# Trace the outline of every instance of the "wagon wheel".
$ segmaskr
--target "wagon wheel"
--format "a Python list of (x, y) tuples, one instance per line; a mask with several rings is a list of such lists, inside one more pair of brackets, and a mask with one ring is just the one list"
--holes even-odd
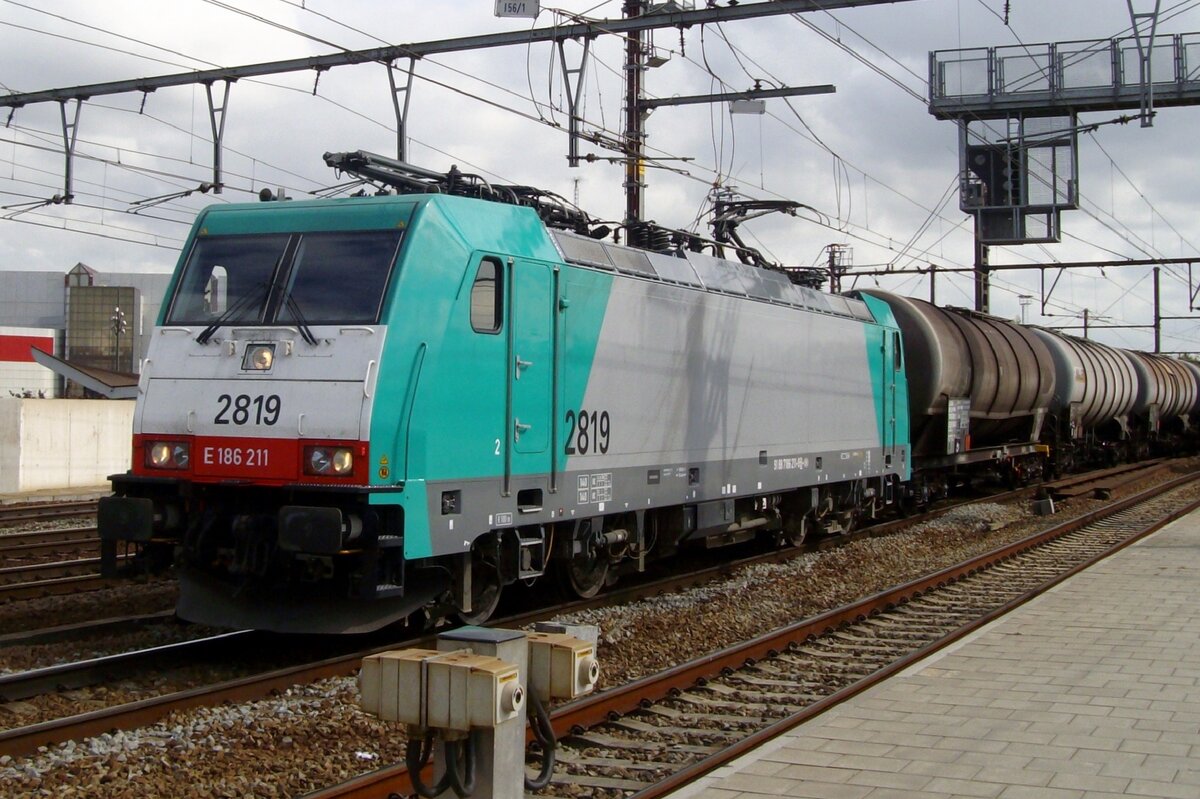
[(488, 620), (495, 611), (499, 603), (502, 587), (500, 575), (496, 566), (478, 557), (472, 557), (471, 570), (471, 611), (458, 610), (455, 615), (464, 625), (478, 625)]

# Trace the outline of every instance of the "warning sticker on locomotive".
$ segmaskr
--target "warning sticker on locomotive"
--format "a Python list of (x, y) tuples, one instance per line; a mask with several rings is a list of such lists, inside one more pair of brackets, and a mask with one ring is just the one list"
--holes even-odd
[(577, 504), (591, 504), (611, 502), (613, 498), (613, 491), (612, 472), (581, 475), (577, 479)]

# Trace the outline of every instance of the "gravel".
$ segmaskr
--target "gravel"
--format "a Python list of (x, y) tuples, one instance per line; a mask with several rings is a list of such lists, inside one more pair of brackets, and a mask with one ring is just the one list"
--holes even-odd
[(95, 517), (77, 516), (37, 520), (32, 520), (0, 525), (0, 537), (21, 533), (44, 531), (74, 529), (82, 526), (95, 524)]
[(403, 735), (359, 710), (357, 686), (353, 678), (339, 678), (297, 687), (267, 700), (173, 714), (157, 724), (137, 730), (105, 734), (82, 741), (41, 748), (35, 757), (0, 760), (0, 781), (7, 795), (37, 797), (111, 797), (115, 799), (154, 797), (288, 797), (345, 780), (368, 769), (403, 759)]
[(167, 579), (150, 579), (145, 581), (125, 582), (84, 594), (42, 597), (37, 599), (8, 602), (0, 605), (0, 634), (18, 633), (37, 629), (103, 619), (145, 614), (172, 609), (177, 601), (178, 589), (174, 581)]
[(697, 653), (719, 649), (949, 565), (1024, 535), (1023, 524), (1035, 518), (1025, 507), (986, 503), (957, 508), (908, 532), (880, 538), (863, 539), (830, 551), (802, 555), (785, 563), (749, 565), (727, 579), (697, 589), (611, 608), (583, 611), (560, 620), (569, 623), (598, 625), (602, 633), (597, 653), (602, 667), (600, 688), (608, 686), (614, 678), (627, 682), (689, 660)]

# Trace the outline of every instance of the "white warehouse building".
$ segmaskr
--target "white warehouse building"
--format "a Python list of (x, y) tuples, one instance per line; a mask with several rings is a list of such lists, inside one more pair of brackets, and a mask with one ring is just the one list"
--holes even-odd
[(80, 262), (65, 274), (41, 271), (0, 271), (0, 397), (90, 397), (85, 387), (66, 380), (35, 361), (29, 350), (37, 348), (81, 368), (136, 376), (147, 351), (148, 333), (156, 318), (171, 275), (164, 273), (125, 273), (106, 275)]

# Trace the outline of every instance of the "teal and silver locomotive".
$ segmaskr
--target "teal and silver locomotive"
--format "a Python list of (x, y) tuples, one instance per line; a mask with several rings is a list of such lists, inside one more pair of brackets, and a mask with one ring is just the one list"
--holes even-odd
[(761, 536), (796, 543), (812, 531), (838, 531), (889, 503), (911, 475), (908, 394), (899, 329), (886, 300), (829, 295), (793, 284), (786, 276), (685, 247), (658, 253), (599, 240), (577, 223), (561, 226), (535, 202), (503, 202), (445, 192), (212, 206), (199, 214), (182, 252), (141, 373), (134, 426), (132, 470), (112, 478), (114, 495), (101, 503), (100, 528), (110, 568), (120, 547), (134, 547), (144, 563), (172, 564), (181, 583), (178, 615), (197, 622), (283, 631), (362, 632), (417, 614), (486, 619), (507, 584), (551, 584), (587, 597), (625, 573), (691, 545), (718, 546)]

